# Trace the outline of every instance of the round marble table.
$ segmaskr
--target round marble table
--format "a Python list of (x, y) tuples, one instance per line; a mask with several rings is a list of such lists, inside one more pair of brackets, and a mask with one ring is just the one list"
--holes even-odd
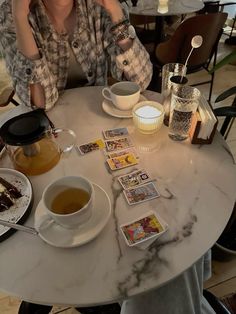
[[(168, 129), (164, 126), (154, 136), (140, 135), (134, 130), (132, 119), (121, 119), (109, 116), (102, 109), (101, 87), (87, 87), (66, 91), (60, 98), (57, 105), (48, 114), (57, 127), (70, 127), (77, 133), (77, 143), (81, 144), (100, 137), (104, 129), (127, 126), (140, 158), (139, 166), (110, 173), (105, 166), (104, 152), (98, 151), (81, 156), (74, 150), (67, 159), (62, 159), (58, 165), (47, 173), (29, 178), (32, 182), (35, 196), (34, 207), (26, 225), (34, 226), (34, 211), (41, 197), (44, 187), (52, 180), (60, 176), (82, 174), (101, 186), (109, 195), (112, 205), (112, 214), (108, 223), (100, 235), (89, 243), (79, 247), (70, 249), (56, 248), (45, 243), (39, 237), (18, 231), (6, 240), (0, 243), (0, 289), (9, 294), (35, 303), (73, 305), (85, 306), (109, 303), (142, 293), (160, 286), (174, 278), (193, 264), (214, 244), (224, 228), (230, 216), (235, 200), (236, 167), (227, 145), (218, 133), (211, 145), (192, 145), (188, 142), (174, 142), (167, 137)], [(169, 230), (153, 244), (152, 249), (142, 250), (128, 247), (119, 231), (119, 225), (140, 216), (151, 209), (157, 212), (169, 225)], [(116, 177), (136, 168), (145, 168), (153, 178), (161, 196), (156, 199), (133, 206), (128, 206)], [(146, 98), (158, 100), (160, 95), (146, 91)], [(6, 155), (1, 162), (1, 167), (12, 167)], [(20, 107), (15, 109), (15, 114), (22, 112)]]
[(128, 1), (129, 6), (129, 10), (130, 14), (139, 15), (152, 16), (156, 16), (156, 23), (155, 27), (156, 35), (156, 44), (160, 43), (163, 39), (164, 34), (163, 33), (164, 16), (181, 15), (198, 11), (204, 7), (203, 1), (199, 0), (177, 0), (179, 1), (173, 0), (157, 0), (159, 1), (151, 0), (138, 0), (137, 6), (132, 6), (131, 0)]

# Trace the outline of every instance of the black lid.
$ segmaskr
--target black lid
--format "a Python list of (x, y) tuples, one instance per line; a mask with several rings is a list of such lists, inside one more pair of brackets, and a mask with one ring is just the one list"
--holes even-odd
[(0, 135), (2, 139), (6, 144), (18, 146), (31, 144), (39, 140), (43, 137), (45, 132), (49, 127), (49, 121), (45, 114), (43, 109), (36, 109), (36, 110), (25, 113), (12, 118), (5, 123), (0, 129)]

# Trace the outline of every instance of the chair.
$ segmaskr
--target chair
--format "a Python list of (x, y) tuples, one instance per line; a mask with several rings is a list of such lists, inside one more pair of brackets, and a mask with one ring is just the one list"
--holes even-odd
[(19, 104), (13, 97), (14, 97), (15, 93), (13, 89), (14, 88), (9, 88), (5, 89), (1, 94), (0, 92), (0, 107), (5, 107), (11, 103), (15, 105), (16, 106), (20, 105)]
[[(199, 14), (214, 13), (219, 12), (223, 12), (225, 8), (225, 7), (232, 6), (236, 6), (236, 1), (230, 2), (226, 2), (220, 3), (220, 1), (204, 1), (204, 8), (197, 12)], [(236, 37), (234, 36), (233, 35), (233, 31), (235, 26), (236, 20), (236, 13), (232, 21), (232, 25), (230, 26), (231, 30), (229, 34), (225, 32), (223, 33), (229, 37), (225, 41), (225, 43), (231, 45), (235, 45), (236, 43)]]
[[(228, 135), (233, 124), (236, 116), (236, 95), (234, 98), (231, 106), (225, 106), (214, 109), (214, 114), (219, 117), (220, 116), (226, 117), (224, 119), (224, 121), (221, 127), (220, 132), (224, 138), (225, 139), (227, 139)], [(232, 87), (224, 92), (216, 98), (215, 102), (223, 101), (224, 100), (230, 96), (233, 95), (235, 95), (236, 91), (236, 87)]]
[(196, 13), (199, 13), (197, 14), (213, 13), (219, 12), (220, 5), (220, 1), (203, 1), (204, 7)]
[[(11, 79), (8, 74), (6, 70), (2, 56), (0, 51), (0, 108), (2, 107), (6, 107), (11, 103), (13, 103), (15, 106), (19, 104), (13, 99), (15, 93), (13, 88), (12, 85)], [(0, 110), (3, 111), (3, 110), (4, 109)]]
[(220, 132), (224, 138), (225, 139), (227, 139), (228, 135), (236, 116), (236, 107), (228, 106), (226, 107), (222, 107), (214, 109), (214, 112), (216, 116), (224, 116), (225, 118), (220, 130)]
[[(194, 50), (189, 60), (187, 67), (187, 74), (193, 73), (205, 69), (209, 74), (208, 68), (213, 57), (213, 67), (216, 63), (218, 42), (222, 34), (222, 29), (227, 17), (227, 13), (217, 12), (219, 13), (206, 14), (202, 14), (191, 17), (183, 21), (176, 30), (172, 37), (168, 41), (161, 43), (156, 47), (155, 56), (156, 59), (154, 65), (155, 70), (159, 71), (159, 77), (160, 75), (162, 64), (178, 62), (184, 64), (191, 49), (191, 40), (194, 35), (201, 35), (203, 38), (203, 43), (201, 47)], [(192, 85), (195, 86), (210, 83), (209, 96), (209, 103), (211, 99), (214, 77), (214, 73), (213, 71), (209, 80)]]
[(151, 24), (155, 23), (155, 16), (149, 16), (134, 14), (130, 13), (129, 17), (130, 21), (130, 22), (135, 28), (137, 36), (142, 43), (145, 47), (147, 51), (151, 54), (153, 53), (155, 49), (155, 45), (156, 35), (155, 28), (153, 29), (151, 28)]
[(213, 309), (217, 314), (231, 314), (231, 313), (226, 307), (220, 299), (219, 299), (213, 294), (209, 291), (204, 289), (203, 292), (203, 294), (206, 299)]

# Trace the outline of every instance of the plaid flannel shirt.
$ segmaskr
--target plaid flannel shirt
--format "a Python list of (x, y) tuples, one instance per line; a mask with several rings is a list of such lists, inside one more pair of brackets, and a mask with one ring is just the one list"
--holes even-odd
[(67, 80), (67, 75), (69, 64), (69, 45), (70, 45), (78, 62), (81, 66), (86, 76), (88, 81), (87, 85), (107, 85), (107, 74), (109, 70), (113, 77), (118, 80), (124, 79), (137, 82), (143, 90), (146, 88), (151, 80), (152, 70), (152, 66), (149, 56), (147, 52), (138, 39), (134, 39), (132, 47), (124, 52), (121, 49), (113, 40), (113, 36), (110, 30), (113, 24), (105, 9), (97, 4), (92, 0), (75, 0), (77, 23), (71, 40), (66, 34), (60, 35), (56, 32), (49, 20), (44, 7), (42, 0), (38, 1), (29, 15), (29, 20), (36, 43), (40, 53), (40, 58), (33, 61), (27, 58), (17, 49), (16, 42), (16, 37), (11, 9), (11, 1), (5, 0), (0, 7), (0, 45), (4, 55), (8, 71), (11, 75), (16, 93), (24, 105), (31, 106), (30, 84), (40, 83), (44, 89), (46, 104), (46, 109), (50, 109), (55, 103), (58, 98), (58, 93), (65, 88)]

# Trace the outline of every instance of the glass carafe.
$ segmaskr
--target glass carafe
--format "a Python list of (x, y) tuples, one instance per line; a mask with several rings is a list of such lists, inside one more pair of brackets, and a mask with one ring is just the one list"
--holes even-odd
[(37, 109), (37, 110), (20, 115), (9, 120), (1, 127), (0, 134), (15, 169), (22, 172), (27, 175), (38, 175), (48, 171), (54, 167), (59, 161), (62, 154), (71, 151), (75, 143), (76, 137), (75, 133), (69, 129), (52, 129), (50, 126), (49, 121), (42, 109)]

